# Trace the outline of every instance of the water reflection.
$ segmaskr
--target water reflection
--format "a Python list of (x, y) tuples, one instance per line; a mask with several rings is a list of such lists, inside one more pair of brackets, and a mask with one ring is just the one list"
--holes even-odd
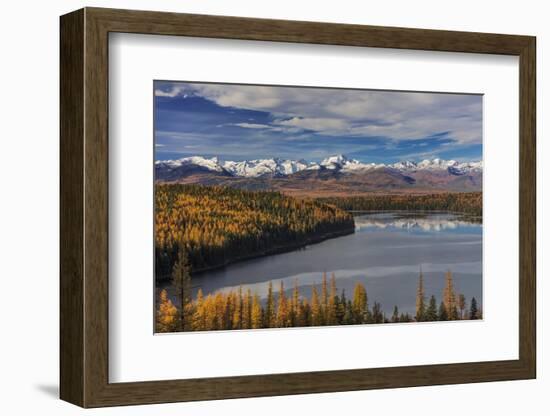
[[(474, 296), (481, 303), (482, 285), (482, 226), (475, 218), (449, 213), (383, 212), (355, 213), (356, 233), (332, 239), (294, 251), (240, 262), (221, 269), (198, 275), (192, 279), (195, 295), (200, 287), (205, 295), (221, 291), (225, 292), (243, 287), (265, 299), (269, 280), (276, 289), (281, 281), (289, 292), (297, 280), (301, 294), (310, 296), (312, 284), (320, 284), (324, 272), (329, 277), (334, 272), (339, 293), (342, 289), (350, 296), (357, 281), (363, 283), (371, 300), (380, 302), (384, 311), (389, 314), (395, 304), (400, 311), (414, 313), (416, 288), (420, 266), (424, 272), (426, 295), (434, 294), (440, 300), (445, 281), (445, 271), (452, 270), (457, 292), (462, 293), (469, 299)], [(171, 292), (168, 282), (165, 286)]]
[(468, 227), (477, 226), (479, 222), (476, 217), (472, 217), (446, 213), (430, 214), (423, 214), (377, 213), (365, 215), (357, 215), (355, 219), (355, 225), (357, 230), (368, 228), (389, 229), (415, 230), (427, 232), (435, 232), (447, 230), (454, 230), (463, 227)]
[[(473, 262), (469, 263), (440, 263), (436, 264), (430, 263), (377, 267), (367, 267), (360, 269), (342, 269), (330, 271), (333, 273), (337, 283), (337, 287), (343, 288), (349, 286), (348, 281), (356, 281), (362, 278), (366, 283), (374, 279), (382, 279), (394, 276), (417, 276), (421, 267), (425, 276), (437, 275), (438, 274), (442, 275), (449, 270), (454, 269), (458, 269), (463, 274), (476, 274), (480, 272), (482, 266), (481, 262)], [(299, 287), (307, 290), (300, 290), (304, 295), (315, 283), (318, 287), (322, 280), (322, 273), (316, 272), (310, 272), (308, 273), (299, 273), (295, 275), (278, 279), (274, 282), (274, 290), (278, 290), (281, 280), (289, 293), (296, 283)], [(246, 289), (250, 288), (252, 293), (256, 293), (263, 299), (267, 297), (269, 282), (265, 281), (246, 285)], [(221, 287), (218, 291), (224, 292), (237, 291), (241, 285)]]

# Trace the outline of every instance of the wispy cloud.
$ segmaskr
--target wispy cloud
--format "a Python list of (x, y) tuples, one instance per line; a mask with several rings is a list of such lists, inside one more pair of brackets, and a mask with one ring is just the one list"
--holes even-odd
[(273, 126), (263, 124), (259, 124), (249, 123), (243, 122), (245, 123), (241, 123), (229, 124), (231, 125), (243, 128), (254, 129), (268, 129), (272, 127)]
[(157, 82), (155, 86), (156, 118), (156, 141), (164, 147), (158, 151), (180, 153), (189, 144), (210, 154), (238, 156), (234, 152), (241, 152), (241, 158), (274, 156), (287, 157), (322, 157), (330, 153), (343, 153), (369, 161), (384, 161), (445, 155), (457, 159), (481, 157), (482, 132), (482, 96), (474, 95), (332, 89), (172, 82)]
[[(275, 117), (272, 126), (291, 126), (311, 130), (321, 134), (360, 136), (382, 136), (400, 140), (417, 139), (443, 131), (448, 131), (455, 141), (463, 143), (481, 143), (481, 96), (472, 95), (379, 91), (254, 86), (243, 85), (203, 84), (175, 84), (158, 91), (157, 96), (171, 97), (192, 95), (203, 97), (223, 107), (231, 107), (272, 113)], [(242, 128), (255, 128), (242, 124)]]

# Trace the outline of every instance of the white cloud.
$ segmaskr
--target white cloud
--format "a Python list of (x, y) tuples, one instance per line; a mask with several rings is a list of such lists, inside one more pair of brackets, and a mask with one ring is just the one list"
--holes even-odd
[(302, 129), (317, 131), (329, 131), (327, 130), (338, 131), (348, 129), (348, 124), (345, 120), (333, 118), (296, 117), (284, 120), (277, 120), (272, 123), (276, 125), (288, 127), (296, 127)]
[(177, 96), (186, 96), (186, 90), (187, 90), (183, 84), (173, 84), (169, 90), (165, 91), (161, 89), (156, 89), (155, 92), (155, 96), (162, 97), (166, 97), (173, 98)]
[[(173, 84), (169, 91), (156, 91), (157, 95), (168, 97), (191, 93), (203, 97), (216, 103), (221, 106), (269, 112), (276, 118), (271, 124), (271, 128), (292, 128), (294, 132), (304, 129), (311, 130), (323, 134), (346, 136), (383, 136), (398, 140), (418, 139), (449, 131), (448, 136), (460, 143), (481, 143), (482, 128), (481, 107), (481, 97), (472, 95), (378, 91), (350, 90), (319, 88), (276, 87), (241, 85), (205, 84)], [(240, 127), (261, 129), (263, 125), (251, 123), (240, 123)]]
[(269, 125), (262, 124), (248, 123), (234, 123), (236, 124), (231, 124), (229, 125), (237, 126), (242, 128), (257, 129), (268, 129), (272, 127)]

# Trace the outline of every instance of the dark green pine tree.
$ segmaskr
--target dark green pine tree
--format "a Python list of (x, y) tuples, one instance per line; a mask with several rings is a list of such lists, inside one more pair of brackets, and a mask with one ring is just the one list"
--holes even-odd
[(448, 316), (446, 308), (444, 302), (441, 302), (439, 307), (438, 318), (439, 321), (446, 321), (448, 320)]
[(338, 302), (337, 313), (337, 319), (339, 324), (343, 324), (344, 323), (347, 303), (347, 300), (345, 294), (345, 290), (342, 290), (341, 295)]
[(383, 323), (384, 321), (384, 317), (381, 309), (381, 305), (377, 302), (375, 302), (372, 309), (372, 319), (374, 323)]
[(355, 322), (355, 318), (354, 316), (352, 304), (350, 300), (348, 300), (345, 307), (345, 311), (343, 319), (343, 323), (346, 325), (354, 324)]
[(180, 302), (179, 313), (179, 322), (180, 330), (187, 329), (187, 325), (191, 324), (191, 320), (186, 320), (186, 313), (189, 309), (188, 306), (191, 302), (192, 297), (191, 286), (191, 269), (187, 253), (184, 244), (180, 243), (178, 250), (178, 258), (172, 269), (172, 283), (174, 290), (178, 297)]
[(437, 321), (438, 319), (438, 314), (436, 298), (433, 294), (430, 298), (429, 305), (426, 311), (425, 318), (426, 321)]
[(399, 317), (399, 313), (397, 305), (395, 305), (394, 308), (391, 320), (392, 323), (396, 323), (400, 321)]
[(474, 296), (471, 301), (470, 310), (469, 319), (473, 320), (478, 319), (478, 311), (477, 302)]
[(408, 313), (401, 313), (400, 318), (399, 317), (400, 322), (412, 322), (413, 320), (410, 314)]
[(415, 318), (418, 323), (424, 320), (426, 311), (425, 302), (424, 286), (422, 269), (420, 268), (419, 278), (418, 282), (416, 302), (416, 311)]

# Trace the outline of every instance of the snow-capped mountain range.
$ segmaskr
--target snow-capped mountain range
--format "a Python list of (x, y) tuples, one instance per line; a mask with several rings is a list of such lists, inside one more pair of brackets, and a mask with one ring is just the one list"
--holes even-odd
[(194, 156), (175, 160), (155, 161), (157, 177), (163, 177), (170, 173), (175, 171), (200, 169), (202, 171), (209, 171), (228, 176), (246, 178), (256, 178), (265, 176), (278, 177), (286, 176), (305, 171), (327, 170), (331, 171), (351, 174), (356, 173), (363, 173), (383, 168), (402, 173), (411, 173), (419, 171), (446, 171), (450, 174), (458, 176), (470, 173), (482, 173), (482, 161), (472, 162), (460, 162), (453, 160), (444, 160), (437, 158), (431, 160), (427, 159), (420, 162), (404, 161), (391, 164), (364, 163), (357, 160), (348, 158), (344, 155), (334, 155), (326, 158), (319, 163), (302, 160), (294, 160), (275, 158), (238, 161), (220, 161), (217, 157), (207, 158), (200, 156)]

